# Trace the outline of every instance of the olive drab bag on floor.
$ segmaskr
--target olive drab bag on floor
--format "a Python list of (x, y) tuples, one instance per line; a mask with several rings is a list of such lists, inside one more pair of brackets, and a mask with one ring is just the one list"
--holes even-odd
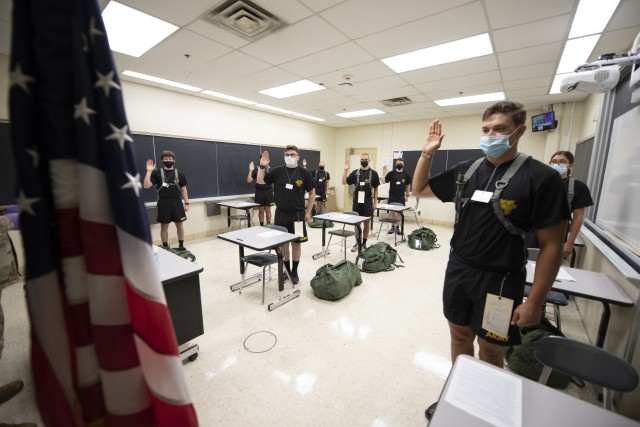
[(379, 242), (364, 250), (356, 259), (356, 264), (361, 271), (369, 273), (376, 273), (382, 271), (390, 271), (397, 267), (404, 267), (395, 263), (398, 258), (401, 262), (405, 262), (400, 257), (395, 249), (385, 242)]
[[(325, 221), (313, 218), (312, 219), (311, 221), (307, 223), (308, 226), (312, 228), (322, 228)], [(331, 221), (326, 221), (327, 223), (326, 228), (329, 228), (334, 227), (334, 223)]]
[(435, 232), (430, 229), (422, 226), (410, 233), (408, 237), (408, 244), (412, 249), (423, 250), (427, 251), (433, 249), (438, 248), (441, 246), (435, 242), (437, 242), (437, 236)]
[(334, 265), (329, 264), (324, 265), (318, 269), (315, 275), (311, 280), (310, 284), (316, 297), (325, 300), (334, 301), (342, 298), (348, 294), (356, 286), (360, 285), (362, 282), (361, 274), (355, 264), (347, 260), (343, 260)]
[(191, 252), (186, 249), (174, 248), (167, 248), (160, 246), (162, 248), (174, 254), (179, 256), (192, 262), (195, 262), (196, 258)]
[[(541, 323), (535, 326), (523, 327), (519, 329), (522, 336), (521, 345), (512, 346), (508, 348), (505, 354), (505, 358), (509, 369), (513, 372), (537, 382), (541, 374), (544, 366), (536, 358), (534, 352), (534, 348), (537, 341), (547, 336), (555, 335), (564, 337), (561, 331), (548, 320), (543, 317)], [(558, 389), (562, 389), (566, 388), (571, 380), (571, 376), (565, 374), (553, 369), (546, 384), (549, 386)]]

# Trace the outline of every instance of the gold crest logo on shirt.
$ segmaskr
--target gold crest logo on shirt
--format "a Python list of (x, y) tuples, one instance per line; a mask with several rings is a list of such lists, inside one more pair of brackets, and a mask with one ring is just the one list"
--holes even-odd
[(517, 204), (516, 206), (515, 200), (512, 200), (500, 199), (500, 206), (505, 215), (509, 215), (514, 209), (517, 209)]
[(405, 178), (402, 178), (401, 181), (403, 183), (405, 183), (406, 179), (405, 181)]
[(295, 181), (295, 182), (297, 186), (297, 187), (301, 187), (303, 183), (304, 182), (300, 179), (298, 180)]
[(365, 183), (369, 183), (369, 179), (367, 177), (364, 181)]

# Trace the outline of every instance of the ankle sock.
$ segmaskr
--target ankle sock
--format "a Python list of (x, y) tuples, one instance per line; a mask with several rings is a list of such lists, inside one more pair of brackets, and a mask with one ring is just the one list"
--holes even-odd
[(293, 266), (292, 270), (294, 273), (297, 272), (299, 263), (301, 261), (293, 261)]

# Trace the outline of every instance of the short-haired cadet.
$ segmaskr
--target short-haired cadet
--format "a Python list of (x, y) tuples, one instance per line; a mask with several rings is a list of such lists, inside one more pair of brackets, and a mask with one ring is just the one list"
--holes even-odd
[[(480, 359), (499, 367), (503, 367), (503, 348), (520, 343), (519, 327), (539, 324), (541, 316), (541, 308), (553, 283), (562, 260), (562, 249), (569, 211), (560, 175), (545, 164), (518, 151), (518, 144), (526, 129), (526, 112), (523, 105), (516, 102), (504, 101), (492, 105), (483, 114), (479, 146), (486, 155), (477, 162), (471, 160), (460, 163), (438, 175), (430, 177), (432, 159), (444, 139), (441, 122), (435, 119), (430, 125), (414, 175), (413, 192), (417, 197), (436, 197), (444, 202), (455, 202), (457, 209), (454, 230), (450, 244), (451, 248), (443, 286), (443, 310), (450, 329), (452, 362), (461, 354), (474, 356), (474, 342), (477, 338)], [(532, 289), (524, 303), (523, 296), (526, 275), (526, 251), (524, 241), (527, 231), (536, 229), (540, 247)], [(436, 408), (435, 403), (425, 411), (428, 419)]]
[(157, 211), (157, 220), (161, 226), (161, 239), (164, 247), (169, 247), (168, 240), (168, 229), (171, 222), (175, 223), (179, 242), (179, 249), (184, 249), (184, 222), (187, 218), (186, 213), (189, 209), (189, 202), (186, 176), (174, 168), (176, 161), (176, 155), (171, 151), (163, 151), (161, 155), (163, 166), (160, 170), (156, 170), (154, 160), (148, 159), (146, 165), (147, 170), (143, 183), (145, 190), (155, 184), (158, 192)]
[[(259, 204), (259, 221), (261, 226), (265, 224), (265, 215), (266, 217), (266, 223), (270, 225), (272, 217), (271, 212), (271, 207), (274, 203), (273, 186), (269, 184), (259, 184), (257, 181), (257, 175), (258, 171), (253, 161), (249, 166), (249, 172), (247, 178), (247, 183), (250, 183), (256, 180), (255, 189), (255, 203)], [(266, 171), (268, 174), (269, 168), (267, 165)]]
[[(390, 183), (388, 203), (399, 203), (403, 205), (409, 200), (412, 179), (410, 173), (404, 169), (404, 159), (400, 157), (395, 159), (395, 166), (393, 171), (387, 172), (387, 166), (383, 166), (383, 176), (382, 183)], [(394, 228), (393, 224), (389, 229), (388, 234), (402, 234), (401, 227), (397, 224)], [(396, 212), (390, 213), (390, 217), (398, 219), (400, 218), (400, 214)]]
[(320, 196), (319, 197), (316, 203), (316, 210), (317, 214), (321, 214), (325, 212), (327, 197), (327, 191), (329, 184), (330, 178), (330, 174), (325, 169), (325, 162), (320, 160), (317, 170), (313, 171), (312, 174), (314, 181), (316, 192), (316, 196)]
[[(287, 145), (284, 150), (285, 166), (272, 167), (269, 173), (264, 173), (270, 162), (269, 153), (264, 151), (261, 157), (256, 181), (260, 184), (273, 184), (276, 209), (275, 214), (274, 224), (285, 227), (291, 233), (301, 234), (299, 241), (291, 242), (291, 251), (288, 244), (284, 244), (284, 264), (291, 277), (294, 285), (299, 283), (298, 267), (301, 256), (301, 243), (308, 240), (306, 227), (306, 223), (310, 221), (313, 203), (309, 203), (305, 210), (305, 193), (309, 192), (309, 200), (315, 200), (315, 191), (313, 179), (309, 171), (298, 166), (299, 156), (299, 149), (293, 145)], [(291, 258), (292, 264), (288, 263)]]
[[(347, 173), (350, 168), (349, 160), (345, 160), (345, 165), (342, 180), (342, 185), (355, 185), (352, 209), (361, 216), (371, 217), (377, 204), (378, 192), (378, 188), (380, 184), (380, 180), (377, 172), (371, 168), (370, 154), (364, 153), (360, 157), (360, 168), (353, 171), (347, 177)], [(366, 242), (368, 237), (370, 226), (370, 221), (366, 221), (363, 226), (362, 249), (366, 249)], [(359, 251), (357, 242), (350, 251), (354, 252)], [(359, 229), (356, 229), (356, 238), (360, 241)]]

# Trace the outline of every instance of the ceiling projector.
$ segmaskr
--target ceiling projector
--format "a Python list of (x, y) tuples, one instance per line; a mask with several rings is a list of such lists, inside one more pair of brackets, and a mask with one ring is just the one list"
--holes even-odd
[(620, 72), (618, 66), (612, 66), (574, 73), (569, 75), (563, 79), (559, 90), (564, 93), (576, 90), (577, 91), (592, 93), (602, 93), (607, 92), (616, 86), (620, 77)]

